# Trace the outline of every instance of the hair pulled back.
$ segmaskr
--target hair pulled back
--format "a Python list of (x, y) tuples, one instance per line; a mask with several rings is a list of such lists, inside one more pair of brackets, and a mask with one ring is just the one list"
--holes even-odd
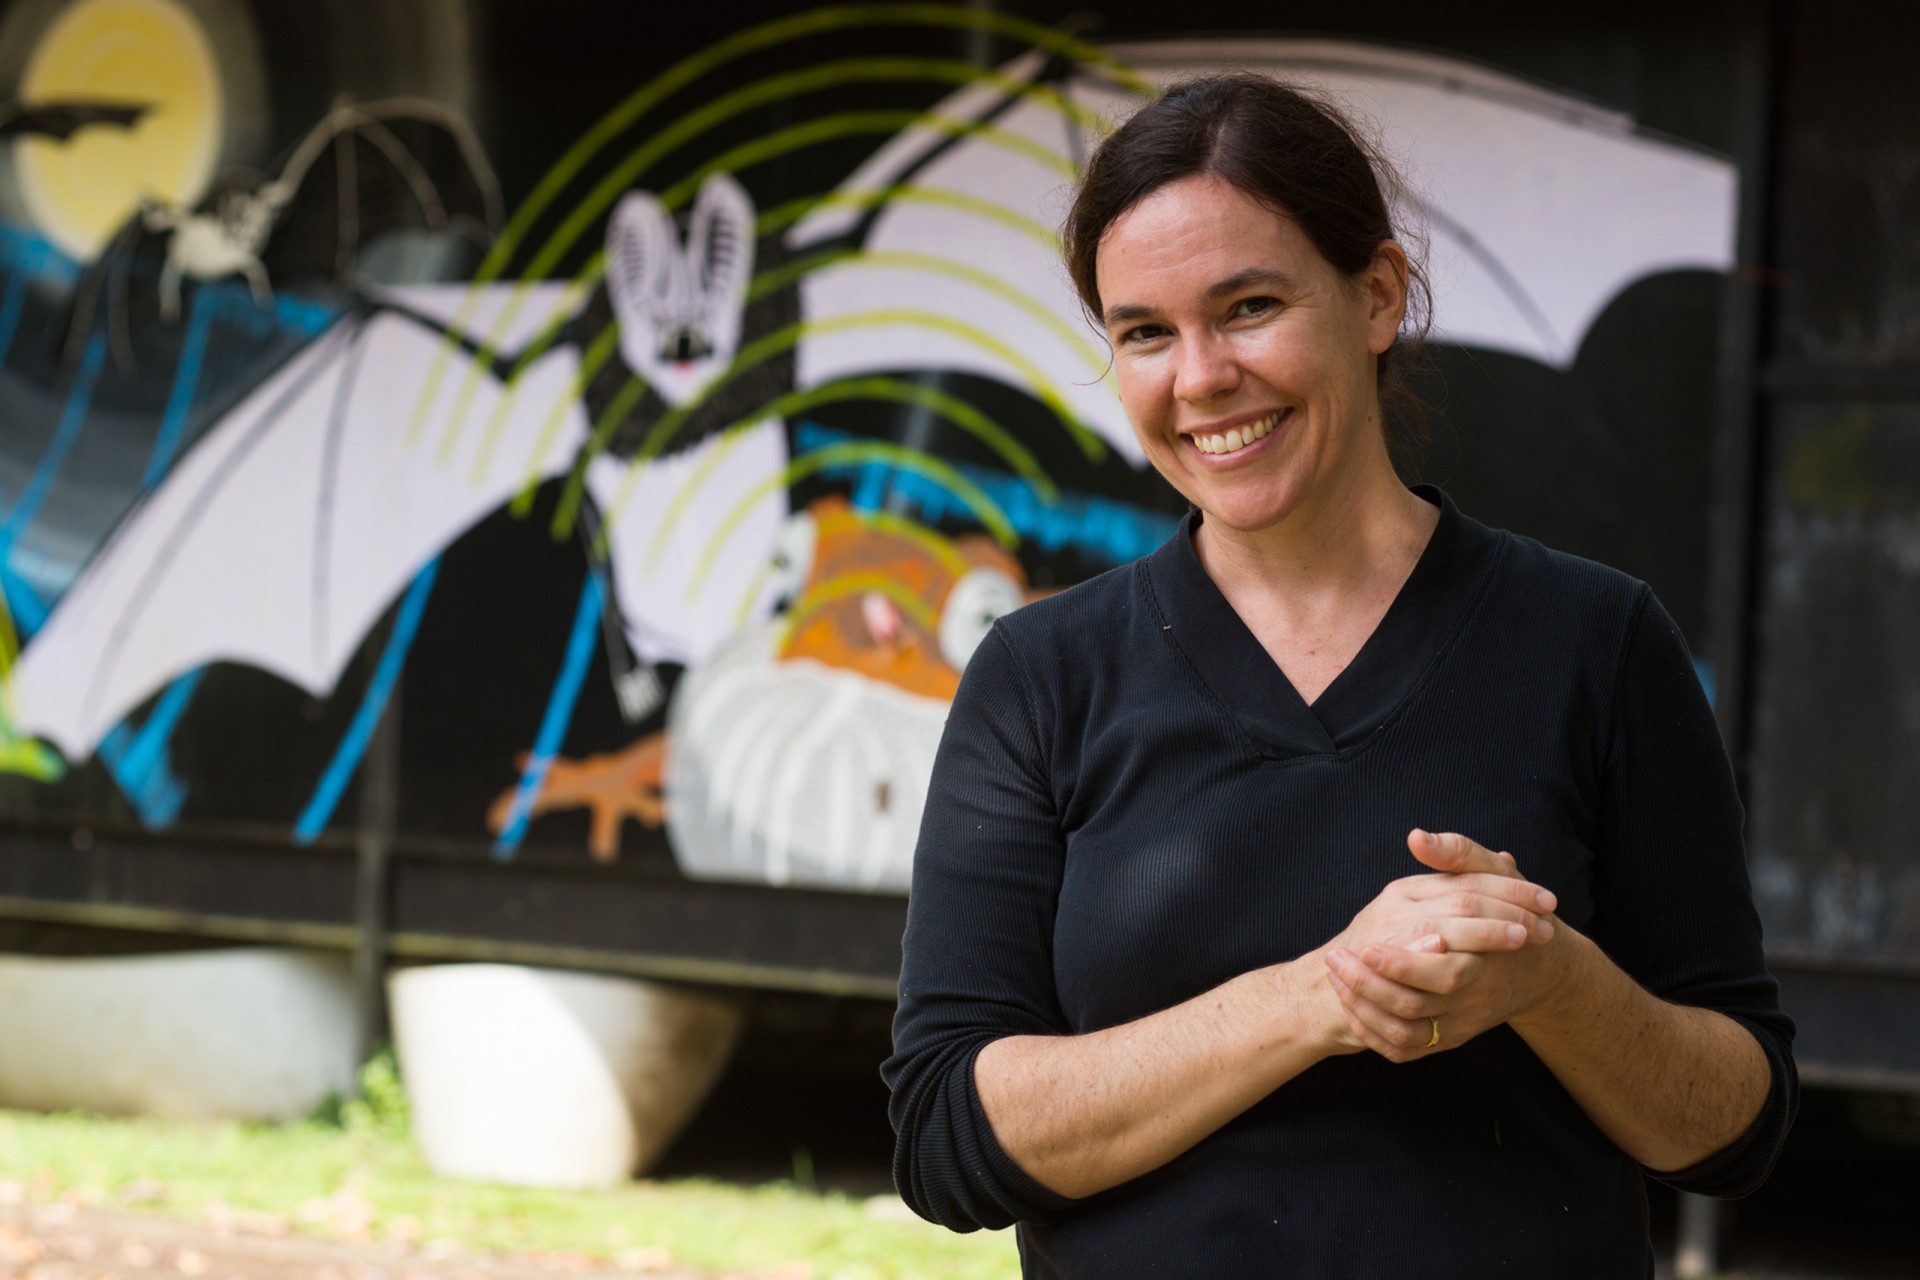
[(1392, 348), (1378, 358), (1379, 389), (1388, 450), (1398, 470), (1408, 474), (1425, 439), (1425, 405), (1407, 385), (1408, 364), (1420, 357), (1430, 314), (1430, 291), (1417, 247), (1395, 233), (1388, 194), (1400, 190), (1396, 174), (1339, 109), (1301, 89), (1252, 72), (1236, 72), (1184, 79), (1136, 113), (1093, 152), (1064, 228), (1064, 258), (1079, 298), (1097, 324), (1103, 309), (1096, 284), (1099, 242), (1114, 222), (1155, 190), (1188, 177), (1208, 175), (1220, 178), (1295, 223), (1334, 270), (1351, 279), (1367, 269), (1382, 242), (1400, 239), (1409, 256), (1407, 319)]

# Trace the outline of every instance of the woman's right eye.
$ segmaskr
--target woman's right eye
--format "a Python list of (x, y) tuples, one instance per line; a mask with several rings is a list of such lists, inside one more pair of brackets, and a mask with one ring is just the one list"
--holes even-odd
[(1136, 345), (1157, 340), (1165, 335), (1166, 331), (1165, 327), (1157, 324), (1148, 324), (1134, 327), (1123, 332), (1120, 338), (1121, 344)]

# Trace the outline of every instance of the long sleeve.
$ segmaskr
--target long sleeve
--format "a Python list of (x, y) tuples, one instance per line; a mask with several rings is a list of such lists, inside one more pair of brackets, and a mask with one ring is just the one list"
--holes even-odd
[(1053, 981), (1052, 934), (1065, 853), (1033, 706), (1017, 657), (998, 627), (972, 657), (956, 695), (936, 759), (915, 858), (892, 1055), (883, 1067), (896, 1134), (895, 1181), (903, 1197), (919, 1214), (956, 1230), (1049, 1220), (1072, 1202), (1034, 1181), (1006, 1154), (993, 1133), (974, 1086), (973, 1062), (984, 1045), (1004, 1035), (1066, 1033)]
[(1779, 1009), (1777, 984), (1765, 967), (1759, 918), (1753, 906), (1742, 838), (1743, 817), (1728, 759), (1683, 639), (1666, 610), (1646, 591), (1625, 642), (1615, 689), (1611, 741), (1605, 763), (1592, 935), (1613, 960), (1651, 992), (1674, 1003), (1711, 1009), (1737, 1021), (1752, 1034), (1767, 1056), (1773, 1078), (1766, 1103), (1746, 1133), (1726, 1149), (1683, 1171), (1652, 1175), (1683, 1190), (1723, 1197), (1747, 1195), (1764, 1181), (1778, 1156), (1797, 1109), (1798, 1085), (1791, 1051), (1794, 1023)]

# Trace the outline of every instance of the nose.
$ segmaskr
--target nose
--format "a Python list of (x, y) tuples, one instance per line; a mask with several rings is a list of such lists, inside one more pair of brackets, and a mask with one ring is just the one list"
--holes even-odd
[(1173, 388), (1176, 398), (1188, 403), (1203, 404), (1237, 389), (1241, 372), (1229, 344), (1216, 335), (1205, 332), (1184, 338), (1176, 355), (1177, 364)]

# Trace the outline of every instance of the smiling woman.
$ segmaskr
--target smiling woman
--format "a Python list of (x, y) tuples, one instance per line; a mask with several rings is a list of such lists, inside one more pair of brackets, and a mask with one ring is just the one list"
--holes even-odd
[(1433, 487), (1407, 488), (1381, 406), (1393, 393), (1410, 297), (1421, 326), (1425, 284), (1392, 229), (1373, 160), (1337, 112), (1263, 76), (1227, 75), (1178, 84), (1113, 135), (1093, 158), (1066, 230), (1068, 263), (1086, 310), (1106, 332), (1124, 407), (1147, 458), (1195, 507), (1172, 540), (1151, 556), (998, 620), (965, 672), (941, 743), (917, 847), (890, 1081), (900, 1190), (921, 1213), (959, 1229), (1017, 1222), (1027, 1276), (1386, 1276), (1417, 1262), (1425, 1275), (1652, 1276), (1643, 1172), (1706, 1195), (1743, 1195), (1767, 1176), (1796, 1108), (1791, 1031), (1761, 957), (1729, 764), (1677, 629), (1642, 582), (1472, 521)]
[(1334, 511), (1302, 510), (1304, 504), (1354, 506), (1357, 486), (1378, 488), (1422, 524), (1427, 508), (1396, 482), (1378, 417), (1375, 365), (1393, 344), (1405, 309), (1407, 261), (1397, 243), (1384, 240), (1355, 280), (1345, 277), (1320, 255), (1304, 232), (1222, 178), (1199, 174), (1162, 186), (1116, 218), (1101, 241), (1097, 278), (1123, 403), (1149, 460), (1189, 501), (1214, 517), (1204, 528), (1256, 532), (1290, 519), (1323, 523), (1338, 518)]

